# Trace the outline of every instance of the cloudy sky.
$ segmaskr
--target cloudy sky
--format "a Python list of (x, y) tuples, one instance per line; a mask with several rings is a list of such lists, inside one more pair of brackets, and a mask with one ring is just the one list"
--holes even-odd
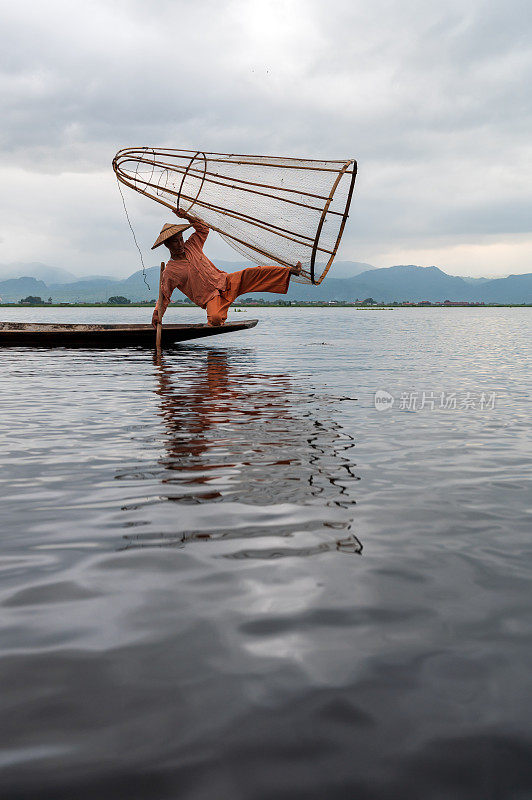
[[(120, 147), (140, 145), (331, 158), (355, 157), (359, 163), (357, 187), (339, 258), (386, 266), (403, 263), (435, 264), (453, 275), (495, 276), (532, 271), (532, 6), (527, 0), (177, 0), (0, 0), (3, 21), (0, 45), (0, 91), (2, 97), (0, 263), (39, 261), (81, 274), (128, 275), (140, 266), (111, 167), (112, 156)], [(155, 203), (126, 189), (129, 212), (149, 265), (158, 261), (148, 249), (168, 213)], [(209, 242), (210, 258), (240, 258), (214, 233)]]

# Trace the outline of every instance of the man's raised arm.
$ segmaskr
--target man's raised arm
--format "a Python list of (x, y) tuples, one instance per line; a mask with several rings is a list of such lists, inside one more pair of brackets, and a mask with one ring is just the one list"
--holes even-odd
[(187, 220), (191, 223), (195, 230), (194, 234), (187, 239), (187, 244), (197, 245), (202, 249), (209, 232), (209, 227), (199, 218), (190, 214), (178, 208), (174, 213), (179, 217)]

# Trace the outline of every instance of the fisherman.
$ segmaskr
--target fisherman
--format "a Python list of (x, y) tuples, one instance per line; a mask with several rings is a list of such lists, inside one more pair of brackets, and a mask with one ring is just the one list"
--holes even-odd
[[(161, 319), (168, 306), (174, 289), (177, 288), (193, 302), (207, 311), (207, 321), (210, 326), (222, 326), (226, 320), (229, 307), (237, 297), (247, 293), (259, 291), (286, 294), (291, 275), (300, 275), (303, 267), (299, 261), (295, 267), (271, 266), (259, 266), (228, 273), (218, 269), (204, 254), (203, 247), (209, 232), (209, 227), (199, 219), (181, 210), (175, 210), (176, 216), (187, 220), (189, 224), (165, 224), (152, 247), (154, 249), (164, 244), (170, 252), (170, 259), (167, 263), (161, 279), (162, 297)], [(152, 326), (157, 327), (159, 310), (157, 302), (152, 319)], [(183, 232), (192, 226), (195, 232), (184, 242)]]

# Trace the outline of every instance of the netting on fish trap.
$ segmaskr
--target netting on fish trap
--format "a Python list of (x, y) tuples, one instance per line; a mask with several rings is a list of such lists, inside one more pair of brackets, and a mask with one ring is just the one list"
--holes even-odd
[(295, 266), (300, 260), (304, 271), (297, 280), (306, 283), (321, 283), (332, 264), (339, 246), (348, 215), (357, 169), (356, 160), (317, 160), (264, 156), (227, 154), (171, 149), (153, 149), (144, 147), (119, 150), (113, 161), (113, 168), (119, 181), (171, 209), (178, 207), (200, 218), (212, 229), (218, 232), (235, 249), (257, 264), (265, 264), (271, 261), (287, 266)]

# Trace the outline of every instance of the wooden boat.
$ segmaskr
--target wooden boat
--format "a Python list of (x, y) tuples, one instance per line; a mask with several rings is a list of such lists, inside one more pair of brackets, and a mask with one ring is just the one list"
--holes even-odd
[[(89, 346), (114, 348), (136, 346), (154, 347), (156, 333), (151, 324), (85, 324), (0, 322), (0, 346), (63, 347), (82, 347)], [(162, 326), (162, 346), (185, 341), (248, 329), (257, 325), (258, 320), (252, 319), (247, 321), (226, 323), (224, 326), (214, 327), (203, 324), (168, 324)]]

